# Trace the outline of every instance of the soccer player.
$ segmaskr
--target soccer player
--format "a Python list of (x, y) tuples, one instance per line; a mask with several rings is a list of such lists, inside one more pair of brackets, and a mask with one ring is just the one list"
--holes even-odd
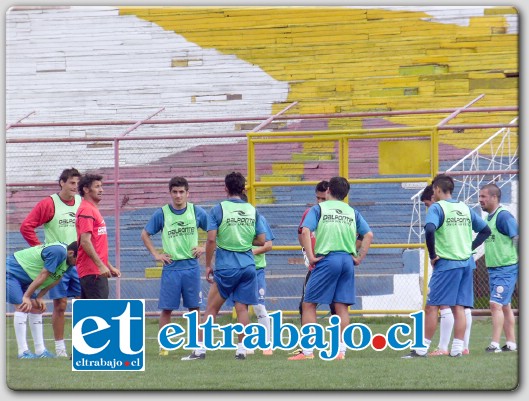
[[(60, 191), (45, 198), (36, 205), (22, 222), (20, 229), (21, 234), (30, 246), (40, 245), (41, 243), (35, 231), (37, 227), (44, 226), (45, 244), (58, 241), (68, 244), (77, 240), (75, 225), (75, 214), (81, 202), (81, 196), (77, 194), (79, 180), (81, 175), (77, 169), (71, 168), (62, 171), (59, 178)], [(52, 324), (55, 342), (56, 357), (68, 358), (64, 338), (65, 313), (67, 306), (68, 297), (80, 298), (81, 293), (80, 280), (75, 266), (62, 276), (61, 282), (52, 288), (49, 292), (49, 296), (53, 301)], [(36, 316), (30, 316), (32, 320)], [(38, 319), (42, 321), (42, 316)]]
[[(198, 228), (207, 231), (207, 214), (204, 209), (188, 201), (189, 193), (189, 183), (184, 177), (177, 176), (170, 179), (168, 186), (171, 199), (171, 203), (165, 205), (153, 214), (141, 234), (143, 242), (155, 260), (163, 263), (158, 307), (161, 311), (159, 321), (159, 329), (170, 323), (172, 311), (180, 307), (180, 298), (184, 299), (182, 304), (190, 311), (196, 310), (199, 315), (202, 295), (201, 289), (199, 257), (204, 253), (205, 249), (198, 244)], [(157, 250), (150, 237), (161, 231), (163, 251)], [(161, 348), (159, 352), (159, 356), (168, 356), (168, 350)]]
[[(472, 307), (474, 302), (473, 289), (473, 271), (471, 261), (473, 251), (491, 234), (486, 222), (464, 203), (451, 198), (455, 186), (452, 177), (444, 174), (438, 174), (432, 182), (435, 203), (429, 207), (424, 229), (430, 260), (433, 270), (429, 285), (429, 291), (425, 311), (425, 341), (426, 348), (414, 350), (403, 358), (425, 357), (436, 329), (439, 309), (440, 305), (449, 305), (454, 317), (454, 338), (449, 355), (453, 357), (462, 357), (466, 324), (465, 307)], [(472, 241), (472, 231), (477, 232), (476, 238)]]
[[(443, 356), (449, 354), (448, 348), (454, 324), (454, 317), (451, 308), (447, 305), (441, 305), (439, 315), (440, 323), (440, 334), (438, 347), (433, 351), (427, 354), (429, 356)], [(469, 354), (469, 344), (472, 320), (471, 308), (465, 308), (466, 323), (466, 327), (464, 339), (464, 344), (463, 355)], [(433, 195), (433, 188), (431, 184), (424, 188), (420, 198), (420, 199), (428, 209), (434, 202)], [(475, 270), (476, 265), (473, 256), (470, 262)]]
[[(304, 259), (305, 265), (308, 270), (302, 289), (302, 293), (299, 305), (300, 318), (302, 315), (302, 304), (306, 286), (307, 283), (314, 266), (309, 264), (306, 252), (302, 246), (302, 252)], [(315, 191), (316, 199), (316, 203), (318, 204), (326, 200), (326, 195), (329, 183), (325, 180), (321, 180), (316, 186)], [(310, 208), (305, 210), (298, 227), (298, 240), (301, 246), (301, 241), (302, 224)], [(314, 233), (311, 232), (310, 235), (313, 252), (314, 254), (315, 238)], [(361, 235), (358, 235), (356, 243), (357, 249), (360, 247), (362, 239), (363, 239)], [(332, 315), (336, 314), (333, 304), (329, 304), (329, 308)], [(293, 353), (297, 353), (298, 349)]]
[[(302, 252), (305, 264), (308, 270), (306, 276), (302, 289), (302, 293), (300, 301), (299, 306), (300, 317), (302, 317), (302, 307), (303, 299), (305, 292), (306, 285), (310, 276), (314, 266), (309, 263), (306, 251), (302, 245)], [(322, 180), (317, 184), (315, 188), (316, 202), (318, 204), (326, 200), (326, 194), (329, 184), (327, 180)], [(308, 212), (309, 212), (310, 208), (307, 208), (303, 214), (300, 222), (298, 228), (298, 240), (301, 246), (302, 238), (302, 225)], [(316, 240), (313, 232), (310, 232), (310, 236), (313, 253)], [(334, 307), (331, 303), (329, 306), (332, 314), (335, 314)]]
[[(265, 253), (272, 250), (274, 237), (271, 229), (265, 217), (261, 214), (258, 215), (265, 230), (265, 244), (262, 246), (252, 246), (252, 252), (254, 256), (257, 279), (257, 288), (258, 304), (253, 306), (258, 322), (266, 328), (267, 334), (267, 342), (270, 342), (271, 328), (269, 314), (268, 314), (265, 303), (267, 286), (266, 287), (265, 269), (267, 265)], [(273, 351), (270, 349), (263, 350), (263, 355), (268, 356), (273, 355)], [(248, 200), (247, 195), (243, 193), (240, 198), (247, 203)], [(247, 351), (247, 354), (255, 353), (252, 351)]]
[(108, 299), (109, 291), (108, 278), (112, 276), (120, 277), (121, 273), (108, 261), (108, 242), (106, 225), (98, 207), (103, 195), (102, 175), (86, 174), (81, 179), (79, 183), (79, 192), (83, 198), (76, 214), (76, 228), (79, 247), (77, 267), (81, 285), (81, 299)]
[[(336, 313), (341, 319), (340, 325), (342, 334), (350, 321), (348, 307), (356, 302), (355, 293), (354, 266), (360, 264), (366, 256), (374, 235), (369, 226), (360, 213), (342, 200), (348, 195), (350, 188), (349, 182), (344, 177), (332, 177), (329, 182), (329, 186), (326, 192), (326, 200), (312, 207), (307, 214), (302, 226), (301, 243), (307, 254), (309, 262), (314, 268), (308, 280), (302, 305), (302, 326), (316, 323), (316, 309), (318, 304), (329, 304), (334, 303)], [(303, 349), (301, 353), (287, 359), (291, 360), (305, 360), (314, 358), (312, 349)], [(340, 351), (336, 359), (344, 359), (346, 347), (344, 343), (340, 341)], [(357, 233), (363, 236), (359, 252), (356, 245)], [(312, 249), (310, 233), (315, 232), (316, 241), (314, 251)]]
[[(242, 200), (241, 196), (245, 189), (245, 178), (240, 172), (233, 172), (225, 176), (225, 190), (229, 198), (212, 207), (208, 216), (208, 232), (206, 246), (206, 280), (211, 284), (208, 296), (206, 309), (203, 318), (204, 323), (210, 315), (214, 320), (225, 301), (232, 293), (238, 322), (244, 326), (249, 325), (248, 305), (254, 305), (258, 304), (257, 293), (257, 279), (255, 262), (252, 250), (252, 245), (261, 246), (265, 245), (265, 231), (256, 209), (250, 204)], [(246, 359), (246, 351), (242, 342), (245, 334), (239, 334), (235, 358), (241, 360)], [(181, 360), (194, 360), (205, 359), (206, 350), (203, 345)], [(199, 344), (203, 342), (203, 332), (199, 329), (198, 334)], [(213, 256), (215, 256), (215, 271), (212, 266)]]
[[(17, 342), (19, 359), (54, 358), (55, 356), (46, 349), (43, 334), (42, 314), (46, 309), (43, 298), (50, 289), (59, 283), (63, 275), (76, 264), (77, 254), (77, 243), (73, 242), (68, 245), (58, 242), (54, 242), (47, 244), (43, 244), (21, 250), (6, 258), (6, 302), (15, 305), (14, 322), (15, 335)], [(26, 338), (27, 328), (26, 324), (28, 319), (36, 353), (29, 352)]]
[[(489, 275), (490, 299), (490, 305), (492, 320), (492, 341), (485, 351), (490, 353), (516, 351), (517, 347), (515, 335), (515, 318), (511, 306), (512, 295), (514, 291), (518, 276), (518, 224), (513, 215), (500, 204), (501, 196), (501, 189), (494, 184), (488, 184), (481, 188), (479, 195), (480, 207), (488, 214), (486, 221), (492, 232), (491, 236), (485, 241), (485, 260)], [(503, 328), (506, 339), (506, 344), (500, 348), (499, 343)]]

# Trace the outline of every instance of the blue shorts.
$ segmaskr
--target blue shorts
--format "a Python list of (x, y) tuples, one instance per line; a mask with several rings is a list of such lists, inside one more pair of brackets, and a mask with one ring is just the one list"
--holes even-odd
[(200, 270), (198, 267), (187, 269), (163, 269), (162, 272), (158, 308), (162, 310), (177, 310), (180, 306), (180, 299), (182, 298), (184, 308), (199, 308), (202, 302), (202, 295), (200, 279)]
[(490, 302), (491, 302), (503, 305), (508, 305), (512, 299), (518, 277), (518, 264), (508, 266), (495, 268), (488, 268), (489, 276)]
[(232, 298), (234, 302), (237, 302), (248, 305), (255, 305), (258, 303), (257, 290), (257, 277), (255, 265), (250, 265), (245, 267), (232, 269), (215, 269), (214, 274), (214, 279), (217, 285), (218, 291), (222, 298), (227, 299), (233, 294)]
[[(33, 280), (26, 273), (13, 256), (6, 258), (6, 302), (10, 304), (17, 305), (21, 304), (23, 295)], [(35, 299), (39, 291), (35, 291), (31, 298)]]
[(49, 292), (49, 299), (58, 299), (70, 297), (81, 297), (81, 288), (80, 281), (76, 267), (74, 266), (66, 271), (58, 284), (52, 288)]
[(336, 302), (351, 305), (355, 304), (355, 292), (354, 263), (351, 254), (344, 252), (331, 252), (316, 264), (310, 276), (305, 289), (304, 302), (323, 304), (330, 304)]
[(473, 269), (471, 263), (468, 263), (466, 267), (441, 271), (434, 269), (429, 284), (429, 290), (426, 304), (434, 306), (443, 306), (441, 305), (454, 306), (458, 305), (472, 308), (474, 303), (473, 286)]
[[(256, 270), (257, 290), (258, 304), (265, 305), (266, 290), (265, 269), (261, 268)], [(234, 306), (233, 297), (233, 293), (226, 299), (225, 306), (232, 307)]]

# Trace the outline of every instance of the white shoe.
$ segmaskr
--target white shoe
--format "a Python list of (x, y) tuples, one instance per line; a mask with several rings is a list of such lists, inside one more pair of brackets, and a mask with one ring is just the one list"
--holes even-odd
[(56, 357), (59, 358), (69, 358), (69, 357), (65, 349), (60, 349), (62, 350), (56, 350)]

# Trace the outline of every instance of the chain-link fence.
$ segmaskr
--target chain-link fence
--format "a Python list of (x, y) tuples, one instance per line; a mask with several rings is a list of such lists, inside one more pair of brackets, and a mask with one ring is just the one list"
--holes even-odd
[[(27, 246), (19, 232), (20, 223), (38, 201), (59, 190), (58, 177), (63, 168), (76, 167), (83, 173), (102, 174), (105, 192), (100, 207), (108, 228), (111, 261), (122, 270), (122, 278), (111, 280), (111, 297), (145, 299), (147, 313), (156, 314), (161, 268), (153, 259), (141, 240), (141, 231), (155, 210), (170, 201), (168, 182), (174, 176), (185, 176), (190, 184), (190, 201), (208, 210), (224, 197), (224, 176), (231, 171), (239, 171), (248, 177), (249, 195), (259, 210), (267, 219), (275, 235), (274, 249), (267, 254), (268, 309), (297, 313), (306, 270), (297, 240), (297, 228), (303, 212), (315, 202), (314, 186), (318, 181), (338, 175), (347, 176), (352, 184), (347, 201), (363, 215), (374, 233), (374, 242), (366, 259), (356, 270), (357, 303), (350, 309), (355, 313), (373, 313), (388, 314), (416, 310), (422, 307), (427, 283), (424, 279), (424, 245), (421, 239), (409, 242), (409, 230), (413, 217), (411, 196), (428, 183), (433, 171), (431, 153), (433, 131), (414, 128), (332, 132), (316, 119), (308, 124), (278, 124), (275, 132), (246, 137), (240, 132), (196, 134), (170, 134), (167, 128), (162, 135), (157, 135), (157, 126), (146, 123), (136, 132), (123, 134), (123, 127), (105, 127), (104, 135), (97, 132), (77, 137), (72, 129), (43, 127), (25, 128), (26, 135), (8, 136), (6, 148), (7, 186), (7, 254)], [(483, 269), (477, 270), (476, 277), (480, 284), (476, 291), (476, 307), (487, 308), (488, 287), (483, 286)], [(440, 152), (441, 163), (455, 163), (465, 152), (464, 148), (451, 152)], [(203, 295), (206, 300), (209, 284), (203, 279)], [(160, 234), (153, 237), (154, 245), (161, 248)], [(297, 132), (280, 132), (287, 127), (302, 130)], [(248, 122), (248, 127), (255, 127), (256, 122)], [(200, 232), (200, 239), (205, 240), (205, 233)], [(232, 310), (226, 305), (223, 312)]]

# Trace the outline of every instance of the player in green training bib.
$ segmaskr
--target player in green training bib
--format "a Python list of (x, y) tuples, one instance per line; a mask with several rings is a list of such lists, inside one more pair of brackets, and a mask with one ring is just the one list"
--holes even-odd
[[(340, 326), (342, 333), (350, 321), (348, 308), (356, 302), (354, 271), (354, 266), (360, 264), (366, 256), (372, 240), (373, 234), (369, 226), (360, 213), (344, 201), (350, 190), (349, 182), (344, 177), (334, 177), (329, 180), (329, 185), (325, 195), (327, 200), (312, 207), (307, 214), (301, 225), (301, 244), (307, 254), (309, 262), (314, 268), (308, 280), (302, 305), (302, 326), (316, 323), (316, 309), (318, 304), (329, 304), (333, 303), (336, 313), (341, 319)], [(301, 353), (289, 358), (289, 360), (298, 360), (313, 359), (313, 348), (303, 348)], [(336, 359), (345, 359), (346, 345), (341, 340), (340, 345), (340, 351)], [(356, 245), (358, 234), (362, 235), (362, 241), (358, 252)], [(313, 251), (311, 241), (311, 231), (316, 239)]]
[[(81, 197), (77, 192), (81, 174), (76, 168), (70, 168), (62, 171), (58, 180), (60, 191), (42, 199), (30, 212), (20, 225), (20, 232), (30, 246), (35, 246), (41, 244), (35, 230), (42, 226), (44, 230), (44, 242), (49, 243), (59, 241), (68, 244), (77, 240), (75, 215), (81, 203)], [(67, 306), (68, 298), (79, 298), (81, 294), (81, 285), (77, 270), (75, 267), (64, 274), (60, 282), (49, 291), (49, 298), (53, 300), (52, 324), (55, 342), (56, 357), (68, 358), (64, 337), (65, 313)]]
[[(56, 356), (47, 351), (44, 343), (42, 319), (35, 319), (35, 317), (41, 317), (46, 308), (43, 297), (51, 288), (59, 283), (63, 275), (77, 263), (77, 243), (73, 242), (69, 245), (58, 242), (44, 244), (18, 251), (6, 259), (6, 302), (15, 305), (14, 325), (18, 348), (18, 359), (51, 358)], [(35, 353), (30, 352), (26, 341), (27, 321), (29, 317), (30, 326), (35, 348)], [(36, 320), (33, 325), (30, 320)]]
[[(245, 189), (245, 178), (240, 172), (233, 172), (225, 176), (225, 188), (228, 198), (213, 207), (208, 216), (208, 234), (206, 246), (206, 279), (211, 284), (208, 296), (206, 309), (202, 321), (205, 322), (210, 316), (215, 319), (221, 307), (232, 293), (238, 322), (245, 326), (250, 323), (248, 305), (254, 305), (258, 304), (257, 291), (256, 266), (251, 246), (263, 246), (265, 242), (265, 231), (258, 213), (255, 207), (241, 199)], [(187, 361), (205, 359), (206, 351), (202, 344), (200, 348), (193, 351), (192, 354), (182, 359)], [(238, 334), (239, 341), (235, 357), (241, 360), (246, 358), (246, 351), (242, 344), (243, 334)], [(203, 341), (203, 332), (199, 329), (198, 334), (199, 343)], [(215, 256), (215, 269), (213, 269), (213, 256)]]
[[(142, 232), (141, 237), (146, 247), (157, 262), (162, 262), (162, 272), (158, 307), (161, 311), (159, 321), (159, 329), (170, 323), (172, 311), (180, 308), (180, 299), (182, 298), (184, 307), (191, 311), (195, 310), (199, 313), (202, 300), (202, 295), (200, 279), (200, 267), (198, 259), (204, 252), (204, 247), (199, 246), (198, 229), (207, 230), (207, 215), (204, 209), (188, 201), (189, 193), (189, 184), (185, 177), (172, 177), (169, 183), (169, 192), (171, 199), (171, 203), (165, 205), (154, 213)], [(160, 250), (154, 245), (151, 237), (161, 231), (162, 249)], [(168, 356), (168, 350), (160, 348), (159, 355)]]
[[(515, 218), (504, 206), (500, 205), (501, 191), (496, 184), (489, 184), (480, 189), (479, 200), (482, 210), (488, 213), (486, 221), (492, 233), (485, 243), (485, 259), (489, 275), (490, 305), (492, 320), (492, 336), (491, 343), (485, 350), (492, 353), (513, 351), (517, 350), (515, 331), (515, 318), (511, 306), (511, 302), (518, 277), (518, 224)], [(499, 344), (502, 331), (504, 331), (506, 343), (501, 349)]]
[[(429, 284), (429, 291), (425, 309), (425, 334), (424, 342), (427, 348), (414, 350), (403, 358), (425, 357), (436, 330), (440, 305), (449, 305), (454, 317), (454, 337), (449, 355), (453, 357), (463, 356), (466, 325), (465, 307), (473, 307), (474, 302), (473, 283), (473, 252), (490, 234), (490, 230), (484, 220), (465, 204), (452, 198), (455, 184), (451, 176), (439, 173), (432, 182), (434, 202), (428, 210), (424, 230), (429, 256), (433, 271)], [(473, 241), (473, 232), (479, 233)]]

